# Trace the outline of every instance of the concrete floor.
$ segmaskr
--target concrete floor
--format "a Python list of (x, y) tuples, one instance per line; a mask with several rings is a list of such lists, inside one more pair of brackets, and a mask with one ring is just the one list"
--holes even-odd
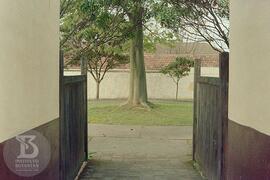
[(107, 125), (95, 125), (91, 124), (89, 127), (89, 150), (92, 157), (80, 177), (81, 180), (201, 180), (200, 175), (193, 169), (191, 160), (192, 158), (192, 127), (188, 126), (167, 127), (149, 126), (129, 126)]

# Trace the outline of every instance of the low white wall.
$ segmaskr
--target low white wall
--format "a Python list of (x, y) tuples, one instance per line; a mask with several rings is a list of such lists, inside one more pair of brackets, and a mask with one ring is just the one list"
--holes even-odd
[[(100, 88), (100, 99), (115, 99), (119, 98), (123, 99), (128, 97), (129, 87), (129, 71), (114, 70), (107, 73), (104, 79), (101, 83)], [(176, 86), (172, 79), (169, 77), (157, 72), (147, 72), (147, 79), (148, 97), (154, 99), (175, 99)], [(180, 80), (179, 93), (179, 99), (193, 99), (194, 70), (192, 69), (190, 75)], [(94, 80), (90, 74), (88, 74), (88, 99), (94, 99), (96, 95), (96, 84)], [(217, 77), (219, 72), (218, 68), (202, 67), (202, 76), (210, 76)], [(64, 75), (76, 75), (80, 74), (80, 70), (67, 70)]]

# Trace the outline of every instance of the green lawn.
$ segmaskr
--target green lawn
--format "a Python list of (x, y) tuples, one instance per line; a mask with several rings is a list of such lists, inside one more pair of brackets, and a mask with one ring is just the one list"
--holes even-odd
[(148, 110), (139, 108), (132, 108), (132, 109), (120, 105), (124, 103), (124, 101), (119, 101), (103, 100), (101, 101), (89, 101), (89, 119), (90, 123), (101, 124), (127, 125), (158, 125), (162, 126), (169, 125), (175, 126), (176, 125), (192, 125), (192, 102), (187, 102), (165, 101), (151, 101), (154, 103), (154, 107), (152, 110)]

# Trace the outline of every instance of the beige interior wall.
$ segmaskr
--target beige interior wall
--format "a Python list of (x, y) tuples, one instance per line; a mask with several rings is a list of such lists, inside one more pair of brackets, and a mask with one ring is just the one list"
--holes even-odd
[(231, 0), (231, 33), (230, 37), (231, 41), (230, 66), (230, 79), (229, 102), (229, 117), (230, 119), (239, 123), (256, 129), (266, 134), (270, 134), (270, 56), (270, 16), (269, 12), (270, 2), (269, 0)]
[(59, 0), (0, 0), (0, 92), (0, 142), (45, 123), (59, 117), (59, 74), (58, 70), (59, 34)]

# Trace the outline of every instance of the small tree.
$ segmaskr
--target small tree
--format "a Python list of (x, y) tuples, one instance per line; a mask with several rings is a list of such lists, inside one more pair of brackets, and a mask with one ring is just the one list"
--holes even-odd
[(96, 83), (96, 99), (98, 100), (100, 96), (100, 84), (101, 82), (104, 78), (107, 72), (112, 69), (123, 64), (127, 64), (129, 62), (128, 57), (128, 56), (114, 49), (109, 49), (108, 47), (104, 48), (103, 46), (96, 49), (93, 51), (89, 51), (84, 55), (87, 59), (88, 65), (88, 70), (94, 79)]
[(121, 64), (129, 63), (128, 58), (124, 53), (122, 47), (131, 36), (130, 32), (133, 27), (128, 23), (124, 17), (125, 16), (122, 12), (122, 9), (111, 7), (109, 1), (93, 0), (61, 0), (60, 21), (61, 40), (60, 44), (65, 53), (68, 58), (65, 62), (66, 66), (74, 64), (78, 65), (81, 58), (85, 58), (88, 63), (88, 70), (96, 82), (97, 90), (96, 99), (99, 99), (99, 94), (100, 84), (109, 70), (114, 68)]
[(161, 73), (166, 74), (164, 75), (169, 75), (173, 80), (176, 85), (176, 101), (178, 98), (178, 92), (180, 79), (186, 76), (188, 76), (190, 71), (194, 64), (194, 61), (191, 60), (187, 58), (181, 57), (177, 57), (175, 61), (172, 62), (168, 65), (161, 69)]

